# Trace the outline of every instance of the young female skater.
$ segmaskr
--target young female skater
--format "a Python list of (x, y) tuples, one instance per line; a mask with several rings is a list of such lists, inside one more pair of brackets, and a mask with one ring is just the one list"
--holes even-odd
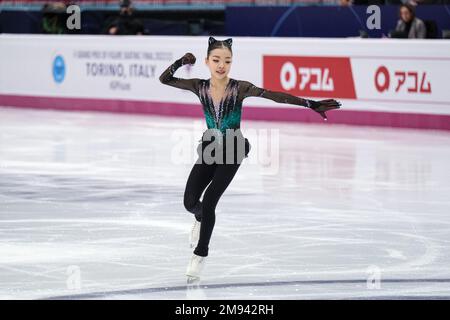
[[(184, 64), (195, 64), (196, 58), (192, 53), (187, 53), (167, 68), (160, 76), (161, 83), (185, 90), (189, 90), (198, 96), (203, 107), (203, 111), (208, 129), (204, 133), (197, 149), (199, 158), (193, 167), (188, 178), (184, 195), (184, 205), (187, 210), (194, 214), (195, 219), (190, 237), (191, 247), (196, 246), (186, 272), (189, 282), (199, 280), (200, 274), (204, 266), (205, 259), (208, 255), (208, 248), (215, 221), (215, 208), (220, 198), (232, 180), (238, 169), (243, 158), (247, 157), (251, 146), (247, 139), (243, 137), (240, 128), (242, 104), (243, 100), (248, 97), (260, 97), (272, 100), (278, 103), (285, 103), (307, 107), (317, 112), (326, 120), (326, 112), (333, 109), (338, 109), (341, 104), (333, 99), (317, 101), (300, 98), (286, 93), (267, 90), (256, 86), (247, 81), (228, 78), (232, 62), (232, 38), (220, 41), (209, 36), (207, 54), (205, 62), (211, 73), (211, 79), (184, 79), (174, 77), (174, 72)], [(212, 151), (207, 159), (207, 150)], [(199, 201), (204, 190), (203, 200)], [(231, 136), (232, 143), (228, 144)], [(234, 143), (236, 137), (238, 144)]]

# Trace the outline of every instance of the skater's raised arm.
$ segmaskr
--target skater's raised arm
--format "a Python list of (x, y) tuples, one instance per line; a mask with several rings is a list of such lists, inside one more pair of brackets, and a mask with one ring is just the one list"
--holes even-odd
[(198, 78), (186, 79), (174, 77), (174, 73), (175, 73), (177, 69), (186, 64), (194, 64), (196, 59), (194, 55), (190, 53), (186, 53), (183, 57), (177, 60), (172, 64), (160, 75), (159, 79), (161, 83), (178, 88), (191, 91), (198, 95), (199, 80)]
[(264, 98), (269, 99), (278, 103), (284, 103), (303, 106), (311, 109), (315, 111), (321, 115), (326, 121), (327, 119), (325, 112), (335, 109), (340, 109), (341, 103), (333, 99), (329, 99), (317, 101), (306, 99), (301, 98), (287, 93), (275, 91), (268, 90), (256, 86), (250, 82), (246, 81), (241, 81), (242, 84), (243, 96), (244, 99), (248, 97), (260, 97)]

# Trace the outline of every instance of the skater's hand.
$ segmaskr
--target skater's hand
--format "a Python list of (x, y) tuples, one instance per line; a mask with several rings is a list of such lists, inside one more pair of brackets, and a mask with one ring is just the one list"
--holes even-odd
[(322, 116), (324, 120), (328, 120), (325, 112), (335, 109), (339, 109), (341, 105), (341, 103), (333, 99), (328, 99), (324, 100), (316, 101), (310, 100), (310, 108), (318, 113)]
[(186, 53), (182, 58), (182, 63), (183, 65), (188, 64), (194, 65), (196, 61), (196, 57), (191, 53)]

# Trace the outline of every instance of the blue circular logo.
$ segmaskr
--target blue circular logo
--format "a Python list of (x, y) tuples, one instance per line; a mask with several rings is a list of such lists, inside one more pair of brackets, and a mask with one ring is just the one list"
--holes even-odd
[(56, 56), (53, 62), (53, 76), (54, 80), (56, 83), (60, 83), (64, 80), (66, 69), (64, 60), (62, 56), (61, 55), (57, 55), (59, 56)]

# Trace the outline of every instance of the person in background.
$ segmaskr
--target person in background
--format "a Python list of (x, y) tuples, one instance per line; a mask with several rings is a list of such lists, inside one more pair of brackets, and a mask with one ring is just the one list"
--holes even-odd
[(111, 35), (140, 35), (144, 34), (144, 27), (141, 21), (133, 16), (134, 12), (131, 1), (129, 0), (119, 0), (120, 9), (120, 13), (118, 17), (116, 16), (106, 21), (105, 26), (103, 33)]
[(415, 7), (409, 3), (406, 3), (401, 5), (399, 9), (399, 13), (400, 19), (398, 20), (395, 32), (403, 34), (405, 38), (426, 38), (426, 27), (423, 21), (415, 16)]

